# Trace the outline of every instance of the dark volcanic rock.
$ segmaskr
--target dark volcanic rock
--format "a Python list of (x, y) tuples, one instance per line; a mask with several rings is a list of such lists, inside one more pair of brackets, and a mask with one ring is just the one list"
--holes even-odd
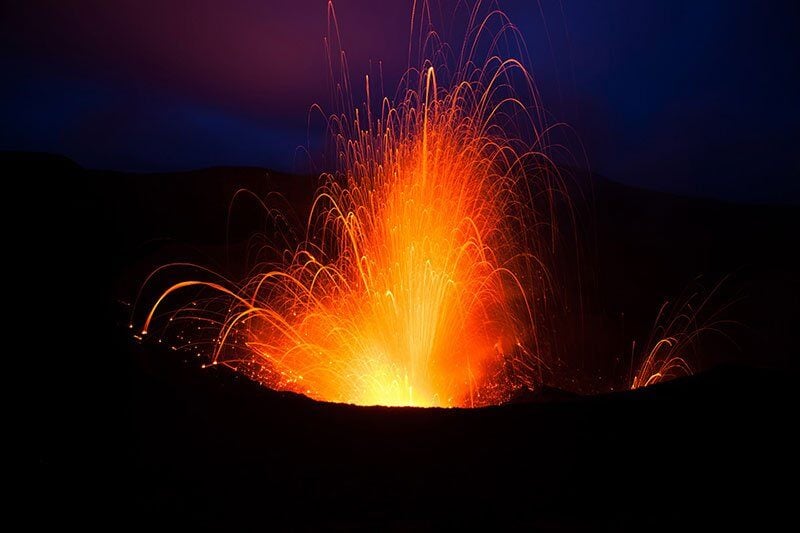
[[(794, 521), (793, 483), (797, 480), (796, 373), (797, 271), (792, 255), (798, 227), (797, 208), (743, 206), (663, 195), (596, 180), (590, 228), (598, 254), (587, 254), (583, 331), (567, 338), (583, 369), (612, 354), (629, 353), (631, 340), (647, 336), (658, 307), (697, 274), (713, 276), (734, 272), (744, 280), (743, 297), (733, 317), (746, 325), (735, 335), (737, 356), (710, 349), (708, 367), (724, 356), (740, 364), (641, 390), (576, 398), (552, 388), (521, 397), (514, 404), (474, 410), (365, 408), (316, 402), (302, 396), (271, 391), (218, 368), (203, 370), (189, 356), (133, 341), (128, 328), (131, 302), (142, 279), (153, 267), (180, 258), (226, 266), (225, 242), (238, 254), (255, 227), (267, 233), (284, 231), (245, 205), (228, 227), (229, 200), (238, 188), (280, 192), (301, 220), (307, 209), (313, 179), (277, 175), (261, 169), (213, 169), (166, 175), (87, 171), (61, 157), (5, 153), (0, 159), (14, 199), (29, 201), (30, 209), (16, 220), (8, 256), (20, 272), (10, 280), (7, 299), (24, 323), (10, 332), (21, 337), (24, 348), (11, 358), (24, 362), (24, 372), (8, 374), (26, 386), (18, 400), (30, 406), (31, 463), (22, 464), (36, 489), (36, 510), (29, 520), (88, 525), (236, 529), (482, 529), (619, 530), (756, 524), (762, 530)], [(628, 366), (607, 368), (624, 378)]]

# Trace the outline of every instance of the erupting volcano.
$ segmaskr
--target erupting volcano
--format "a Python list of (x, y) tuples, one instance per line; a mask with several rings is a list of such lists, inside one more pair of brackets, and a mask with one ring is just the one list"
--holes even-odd
[[(472, 407), (505, 402), (519, 389), (533, 389), (542, 382), (542, 371), (557, 359), (558, 334), (550, 318), (560, 297), (555, 279), (564, 229), (558, 218), (569, 222), (574, 214), (566, 184), (551, 154), (560, 147), (548, 139), (558, 124), (547, 124), (531, 74), (523, 64), (524, 46), (514, 26), (500, 10), (484, 10), (478, 2), (471, 11), (462, 47), (456, 54), (434, 30), (419, 31), (416, 67), (408, 67), (394, 98), (383, 96), (373, 102), (373, 83), (365, 76), (363, 105), (355, 106), (345, 55), (326, 40), (337, 112), (328, 117), (329, 151), (336, 171), (322, 174), (302, 239), (282, 247), (268, 246), (260, 261), (243, 281), (235, 282), (198, 267), (199, 276), (173, 284), (160, 295), (144, 321), (143, 336), (155, 327), (178, 332), (179, 343), (208, 358), (207, 365), (223, 364), (271, 388), (302, 393), (319, 400), (365, 405), (458, 406)], [(691, 371), (681, 352), (686, 335), (656, 340), (631, 384), (634, 388)], [(427, 2), (413, 9), (411, 28), (431, 28)], [(338, 23), (329, 3), (329, 32), (339, 44)], [(190, 305), (168, 305), (178, 294), (189, 295)], [(269, 216), (282, 216), (262, 203)]]
[[(4, 253), (21, 293), (15, 337), (29, 341), (10, 377), (21, 384), (23, 462), (35, 513), (23, 514), (30, 529), (51, 529), (50, 522), (144, 529), (163, 524), (187, 530), (561, 530), (687, 529), (686, 525), (779, 530), (796, 518), (791, 486), (800, 442), (795, 438), (798, 295), (796, 245), (799, 230), (796, 96), (800, 90), (795, 6), (749, 2), (584, 2), (509, 0), (255, 0), (130, 2), (11, 1), (0, 19), (3, 34), (0, 164), (10, 198), (30, 199), (29, 216), (16, 216)], [(63, 312), (43, 315), (44, 304)]]
[[(304, 240), (276, 264), (260, 265), (254, 275), (239, 285), (224, 281), (186, 280), (167, 289), (153, 306), (144, 324), (144, 334), (151, 328), (158, 310), (175, 291), (200, 286), (218, 293), (209, 301), (170, 313), (172, 320), (190, 318), (212, 337), (193, 341), (213, 344), (211, 364), (223, 363), (275, 389), (298, 391), (317, 399), (366, 405), (475, 406), (501, 402), (516, 387), (534, 384), (545, 347), (541, 317), (550, 291), (547, 263), (555, 245), (553, 222), (555, 197), (563, 192), (558, 171), (547, 157), (547, 130), (534, 104), (537, 97), (533, 82), (520, 60), (500, 54), (500, 41), (518, 38), (503, 12), (491, 11), (481, 19), (476, 5), (455, 69), (449, 68), (447, 50), (434, 31), (423, 35), (419, 68), (410, 68), (401, 83), (398, 102), (382, 97), (378, 113), (373, 113), (369, 76), (365, 79), (366, 101), (362, 107), (349, 109), (346, 78), (338, 95), (344, 111), (329, 118), (338, 171), (322, 175)], [(476, 61), (478, 46), (489, 37), (490, 43), (486, 61)], [(426, 22), (427, 5), (422, 5), (420, 27)], [(341, 52), (341, 69), (346, 77), (346, 62)], [(494, 24), (503, 29), (491, 34)]]

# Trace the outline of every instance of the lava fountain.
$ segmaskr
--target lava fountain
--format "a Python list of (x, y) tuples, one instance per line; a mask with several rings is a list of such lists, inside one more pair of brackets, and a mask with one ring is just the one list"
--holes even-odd
[(720, 318), (729, 306), (718, 307), (711, 304), (712, 300), (726, 281), (725, 277), (709, 290), (705, 290), (698, 284), (695, 290), (680, 297), (671, 305), (668, 300), (660, 308), (644, 350), (637, 356), (636, 344), (633, 345), (634, 360), (639, 360), (638, 367), (631, 379), (630, 388), (636, 389), (667, 381), (679, 377), (691, 375), (694, 371), (691, 361), (697, 358), (694, 352), (701, 337), (711, 334), (727, 338), (725, 330), (737, 323)]
[[(504, 53), (501, 43), (519, 42), (519, 36), (502, 11), (488, 10), (481, 16), (480, 3), (472, 10), (464, 44), (458, 54), (443, 44), (435, 31), (420, 33), (420, 61), (406, 72), (394, 99), (382, 96), (373, 103), (370, 77), (364, 79), (365, 103), (353, 107), (345, 79), (338, 96), (342, 110), (327, 119), (336, 170), (321, 176), (303, 239), (268, 265), (261, 264), (248, 278), (235, 283), (199, 268), (197, 276), (171, 285), (157, 299), (144, 320), (143, 334), (179, 318), (196, 325), (194, 345), (207, 347), (208, 364), (223, 364), (274, 389), (300, 392), (315, 399), (364, 405), (477, 406), (503, 402), (515, 388), (536, 384), (554, 338), (546, 318), (554, 290), (550, 275), (559, 237), (555, 222), (556, 205), (564, 203), (565, 189), (558, 171), (548, 155), (548, 127), (544, 122), (533, 80), (520, 59)], [(416, 6), (411, 26), (425, 27), (428, 5)], [(175, 305), (174, 299), (189, 291), (194, 305)], [(344, 53), (331, 62), (346, 71)], [(476, 57), (485, 42), (485, 61)], [(329, 6), (329, 16), (336, 28), (335, 14)]]

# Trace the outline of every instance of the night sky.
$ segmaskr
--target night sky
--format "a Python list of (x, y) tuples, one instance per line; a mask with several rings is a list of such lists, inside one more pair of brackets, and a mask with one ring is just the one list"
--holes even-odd
[[(131, 1), (78, 0), (71, 2), (28, 0), (3, 3), (0, 19), (0, 67), (3, 73), (0, 103), (0, 149), (45, 151), (65, 154), (86, 167), (144, 171), (188, 169), (213, 165), (257, 165), (297, 171), (296, 148), (307, 143), (307, 111), (313, 102), (325, 104), (328, 93), (323, 37), (326, 33), (325, 0)], [(506, 0), (499, 3), (525, 35), (536, 80), (550, 115), (575, 127), (592, 169), (612, 179), (648, 188), (741, 201), (800, 203), (800, 31), (800, 2), (713, 0), (647, 2), (639, 0)], [(335, 4), (353, 77), (364, 75), (371, 61), (381, 60), (387, 85), (398, 78), (406, 66), (411, 1), (338, 0)], [(455, 0), (439, 0), (442, 12), (451, 11)]]

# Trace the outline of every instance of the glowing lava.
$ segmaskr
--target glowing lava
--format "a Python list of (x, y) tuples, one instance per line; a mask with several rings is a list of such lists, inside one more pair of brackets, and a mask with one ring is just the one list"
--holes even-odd
[[(283, 256), (289, 258), (239, 283), (199, 279), (181, 282), (167, 289), (152, 308), (143, 326), (146, 333), (163, 301), (177, 291), (200, 286), (218, 295), (202, 307), (184, 307), (170, 313), (171, 318), (188, 316), (210, 333), (205, 341), (213, 345), (211, 364), (222, 363), (275, 389), (298, 391), (317, 399), (366, 405), (473, 406), (501, 402), (514, 387), (535, 382), (541, 357), (538, 324), (548, 290), (545, 257), (554, 244), (541, 234), (551, 235), (553, 198), (559, 191), (557, 172), (542, 152), (546, 137), (533, 110), (511, 87), (523, 83), (529, 103), (537, 99), (532, 80), (519, 60), (500, 56), (495, 35), (482, 68), (475, 65), (476, 43), (483, 39), (494, 20), (505, 33), (514, 31), (503, 14), (494, 10), (478, 20), (476, 10), (455, 71), (428, 58), (442, 56), (435, 32), (427, 35), (419, 68), (407, 72), (396, 103), (383, 97), (379, 113), (373, 113), (368, 77), (365, 106), (329, 117), (338, 170), (322, 176), (303, 242)], [(446, 82), (437, 78), (440, 72), (450, 73)]]
[(693, 367), (689, 362), (697, 357), (692, 353), (697, 347), (697, 342), (700, 337), (712, 333), (725, 337), (724, 328), (735, 323), (719, 319), (725, 308), (715, 308), (709, 303), (725, 281), (724, 277), (708, 292), (698, 285), (694, 292), (682, 296), (671, 306), (669, 301), (665, 302), (660, 309), (643, 353), (639, 358), (640, 362), (630, 384), (630, 389), (636, 389), (667, 381), (676, 378), (693, 374)]

